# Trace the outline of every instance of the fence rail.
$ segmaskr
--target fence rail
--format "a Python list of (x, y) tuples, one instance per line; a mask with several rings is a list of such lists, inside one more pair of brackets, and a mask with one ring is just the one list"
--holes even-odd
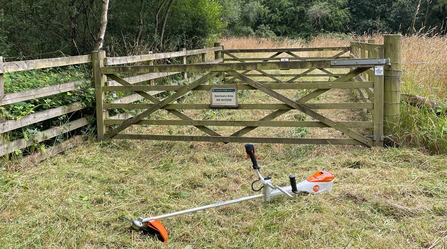
[[(95, 57), (95, 53), (90, 55), (34, 60), (3, 62), (3, 58), (0, 55), (0, 107), (3, 107), (63, 93), (78, 91), (81, 85), (89, 84), (90, 78), (83, 79), (35, 89), (12, 93), (5, 94), (5, 75), (13, 73), (18, 73), (33, 70), (82, 65), (94, 62)], [(28, 115), (18, 120), (7, 120), (4, 118), (0, 120), (0, 156), (4, 156), (58, 136), (78, 129), (89, 125), (88, 117), (82, 117), (68, 122), (62, 125), (53, 127), (40, 131), (28, 138), (23, 138), (12, 141), (9, 141), (8, 134), (13, 131), (20, 129), (62, 116), (76, 112), (83, 111), (91, 106), (86, 106), (80, 102), (75, 102), (70, 104), (53, 108)], [(174, 58), (180, 58), (182, 64), (188, 63), (187, 58), (191, 56), (200, 57), (195, 60), (199, 63), (217, 63), (223, 60), (214, 60), (214, 54), (223, 49), (219, 46), (193, 50), (182, 49), (181, 51), (172, 52), (120, 57), (106, 57), (100, 58), (102, 64), (111, 65), (135, 64), (142, 63), (153, 64), (165, 59)], [(152, 83), (156, 80), (175, 75), (181, 74), (181, 72), (170, 72), (166, 73), (149, 73), (141, 75), (125, 77), (125, 80), (131, 84), (144, 83)], [(115, 99), (112, 103), (131, 103), (140, 100), (142, 96), (134, 94)], [(105, 83), (110, 87), (120, 85), (115, 80), (111, 80)], [(183, 80), (188, 80), (188, 76), (183, 73), (182, 80), (176, 84), (181, 84)], [(150, 94), (155, 94), (160, 93), (160, 91), (154, 91)], [(53, 150), (46, 150), (60, 152), (60, 148)], [(41, 154), (38, 158), (45, 159)], [(76, 143), (65, 143), (68, 144), (78, 144)], [(62, 147), (66, 148), (67, 144)]]

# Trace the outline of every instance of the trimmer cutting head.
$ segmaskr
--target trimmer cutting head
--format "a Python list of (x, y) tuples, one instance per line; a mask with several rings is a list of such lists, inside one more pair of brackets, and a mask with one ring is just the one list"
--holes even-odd
[[(141, 217), (137, 220), (131, 220), (125, 217), (123, 217), (124, 219), (128, 221), (132, 224), (132, 228), (138, 231), (143, 231), (144, 234), (148, 234), (157, 236), (157, 238), (165, 244), (166, 244), (168, 238), (168, 234), (162, 223), (157, 220), (150, 221), (146, 222), (143, 222), (143, 218)], [(151, 217), (150, 215), (149, 218)]]

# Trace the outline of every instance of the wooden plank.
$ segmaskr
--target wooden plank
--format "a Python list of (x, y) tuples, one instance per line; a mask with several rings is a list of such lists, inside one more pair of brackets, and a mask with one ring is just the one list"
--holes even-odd
[(104, 86), (107, 80), (107, 77), (101, 73), (101, 69), (104, 65), (105, 51), (96, 51), (92, 53), (93, 78), (93, 82), (95, 87), (96, 111), (97, 136), (98, 141), (102, 141), (106, 132), (106, 128), (104, 124), (104, 118), (107, 116), (108, 112), (104, 110), (103, 105), (105, 101), (105, 93), (101, 90)]
[(348, 59), (351, 57), (347, 56), (340, 56), (342, 55), (348, 52), (349, 52), (349, 48), (346, 48), (346, 50), (344, 50), (341, 52), (331, 57), (333, 59)]
[(240, 143), (270, 143), (293, 144), (321, 144), (344, 145), (361, 145), (361, 143), (354, 139), (340, 139), (330, 138), (326, 139), (312, 138), (282, 138), (260, 137), (227, 137), (219, 136), (215, 137), (211, 136), (187, 136), (165, 135), (154, 135), (132, 134), (118, 134), (113, 138), (118, 139), (150, 140), (180, 141), (191, 142), (195, 141), (208, 142), (218, 142), (227, 143), (231, 142)]
[(229, 73), (233, 74), (235, 78), (236, 77), (257, 88), (261, 91), (289, 105), (294, 108), (299, 110), (308, 115), (318, 120), (339, 131), (344, 133), (350, 137), (355, 139), (367, 146), (371, 146), (371, 140), (354, 131), (343, 125), (327, 118), (320, 114), (315, 112), (306, 106), (301, 103), (293, 101), (286, 97), (266, 87), (261, 84), (233, 71)]
[[(169, 73), (163, 72), (161, 73), (151, 73), (140, 75), (124, 78), (125, 80), (131, 84), (144, 83), (149, 83), (151, 80), (163, 78), (165, 77), (179, 74), (180, 73), (173, 72)], [(111, 80), (107, 82), (109, 86), (120, 85), (122, 85), (113, 80)]]
[(305, 60), (306, 58), (305, 57), (301, 57), (297, 55), (296, 54), (289, 51), (287, 51), (286, 54), (288, 54), (294, 58), (297, 59), (301, 60)]
[(91, 62), (91, 55), (82, 55), (80, 56), (64, 57), (47, 59), (19, 61), (7, 62), (3, 64), (4, 73), (8, 73), (24, 71), (38, 69), (42, 69), (56, 67), (89, 63)]
[[(110, 102), (113, 103), (130, 103), (143, 99), (144, 97), (137, 93), (131, 95), (119, 98), (112, 101)], [(172, 87), (172, 91), (179, 89), (180, 85), (182, 85), (189, 81), (194, 81), (202, 77), (201, 75), (185, 80), (181, 80), (176, 82), (170, 83), (174, 85), (172, 86), (160, 86), (161, 88), (166, 87), (170, 90)], [(151, 91), (147, 92), (148, 95), (150, 95), (154, 96), (168, 90), (165, 89), (157, 90), (159, 86), (152, 86), (152, 87), (156, 88)], [(120, 84), (116, 81), (112, 81), (118, 84)], [(126, 80), (127, 78), (123, 79)]]
[(46, 120), (60, 116), (69, 113), (81, 110), (85, 108), (82, 103), (78, 102), (67, 105), (43, 111), (33, 114), (24, 117), (19, 120), (10, 120), (0, 123), (0, 133), (2, 133), (17, 129)]
[[(138, 92), (136, 93), (156, 104), (160, 103), (161, 101), (149, 94), (145, 92)], [(197, 126), (195, 127), (207, 134), (213, 136), (219, 136), (219, 134), (212, 130), (204, 126)], [(170, 113), (176, 116), (181, 119), (186, 120), (191, 120), (191, 118), (176, 110), (166, 110)], [(111, 76), (114, 77), (122, 84), (125, 85), (130, 85), (130, 83), (129, 83), (124, 80), (123, 80), (116, 76)]]
[[(375, 139), (374, 146), (383, 146), (383, 140), (382, 138), (384, 134), (384, 89), (385, 75), (376, 75), (374, 78), (374, 107), (373, 117), (374, 125), (374, 133)], [(382, 47), (377, 50), (377, 56), (383, 57), (384, 51)]]
[[(292, 79), (290, 79), (287, 81), (288, 83), (293, 82), (299, 78), (304, 77), (305, 77), (310, 73), (316, 69), (316, 67), (312, 67), (306, 70), (306, 71), (299, 74), (294, 75)], [(251, 77), (253, 76), (246, 75), (246, 76)], [(313, 76), (316, 77), (318, 76)]]
[(372, 51), (376, 50), (380, 48), (383, 48), (384, 45), (380, 44), (375, 44), (363, 42), (353, 42), (350, 44), (355, 44), (355, 47), (363, 50)]
[[(265, 58), (259, 57), (261, 58), (251, 57), (242, 57), (240, 58), (233, 55), (232, 58), (226, 58), (225, 61), (239, 61), (243, 62), (254, 61), (265, 61), (263, 62), (272, 61), (280, 61), (281, 58)], [(329, 56), (325, 57), (285, 57), (289, 59), (289, 61), (295, 61), (314, 60), (325, 60), (334, 59), (334, 56)], [(340, 56), (335, 58), (340, 59), (348, 59), (351, 57), (346, 56), (340, 57)], [(347, 52), (342, 52), (345, 53)]]
[[(332, 68), (330, 60), (325, 61), (300, 61), (278, 62), (267, 62), (257, 63), (253, 62), (245, 63), (234, 63), (212, 64), (199, 64), (177, 65), (167, 65), (145, 66), (123, 66), (105, 67), (101, 70), (103, 74), (120, 74), (125, 73), (136, 74), (140, 74), (156, 72), (192, 72), (215, 71), (232, 71), (255, 70), (286, 70), (293, 69), (316, 68)], [(370, 67), (368, 64), (363, 67)]]
[[(345, 82), (323, 81), (304, 81), (306, 82), (294, 83), (264, 83), (265, 86), (271, 89), (335, 89), (343, 89), (366, 88), (373, 88), (373, 82)], [(110, 87), (108, 86), (103, 88), (104, 91), (176, 91), (183, 86), (171, 85), (157, 85), (155, 86), (125, 86), (127, 87), (119, 86), (120, 87), (114, 86)], [(237, 84), (228, 84), (220, 85), (218, 86), (232, 87), (236, 87), (240, 90), (252, 90), (256, 89), (247, 84), (241, 83)], [(217, 87), (214, 85), (201, 85), (193, 90), (200, 91), (208, 91), (212, 89), (210, 88)]]
[(4, 75), (3, 62), (3, 58), (4, 57), (0, 56), (0, 100), (3, 99), (4, 95), (5, 95), (4, 92)]
[(224, 54), (231, 57), (232, 58), (226, 58), (226, 61), (234, 61), (247, 62), (243, 59), (241, 59), (236, 56), (232, 54), (227, 52), (228, 51), (223, 51)]
[[(311, 109), (369, 109), (373, 109), (373, 103), (360, 103), (354, 102), (352, 103), (320, 103), (306, 104), (307, 107)], [(294, 109), (289, 106), (285, 104), (240, 104), (235, 108), (228, 108), (234, 110), (253, 110), (257, 109), (264, 110), (289, 110)], [(208, 104), (169, 104), (161, 108), (167, 110), (204, 110), (217, 109), (213, 108)], [(106, 103), (103, 108), (110, 109), (146, 109), (151, 108), (154, 104), (132, 104)]]
[[(298, 73), (294, 74), (270, 74), (271, 76), (280, 77), (296, 77), (293, 79), (287, 81), (289, 82), (296, 80), (297, 78), (304, 77), (316, 77), (314, 78), (321, 77), (326, 77), (330, 76), (339, 77), (346, 75), (344, 74), (335, 74), (331, 75), (325, 74), (310, 74), (309, 75), (310, 71), (314, 71), (316, 69), (311, 69), (313, 70), (308, 70), (309, 72)], [(250, 74), (246, 73), (248, 74), (244, 74), (248, 77), (254, 78), (265, 77), (264, 75), (258, 74)]]
[(81, 84), (86, 82), (86, 80), (81, 80), (79, 81), (71, 82), (63, 84), (46, 87), (25, 91), (10, 94), (6, 94), (2, 100), (0, 100), (0, 106), (2, 106), (16, 103), (29, 100), (45, 97), (71, 91), (76, 91)]
[(154, 105), (150, 108), (125, 122), (105, 135), (106, 138), (111, 138), (128, 127), (146, 117), (152, 113), (166, 105), (171, 102), (182, 96), (199, 85), (209, 80), (218, 74), (214, 72), (215, 73), (210, 73), (204, 76), (198, 80), (188, 85), (186, 85), (181, 89), (167, 98)]
[(283, 53), (284, 52), (278, 52), (273, 55), (269, 57), (262, 61), (266, 62), (274, 58), (275, 58)]
[(47, 148), (46, 148), (45, 152), (40, 150), (38, 152), (26, 157), (20, 161), (23, 164), (37, 164), (47, 159), (63, 152), (65, 152), (78, 146), (82, 144), (83, 142), (82, 136), (75, 136), (73, 137), (68, 140), (51, 147)]
[[(167, 126), (171, 125), (178, 126), (190, 125), (197, 126), (248, 126), (271, 127), (314, 127), (321, 128), (330, 127), (325, 124), (321, 122), (317, 121), (225, 121), (203, 120), (142, 120), (138, 122), (137, 121), (136, 125), (160, 125)], [(340, 122), (348, 127), (353, 128), (373, 128), (374, 122), (358, 121), (356, 122)], [(118, 125), (122, 123), (127, 119), (131, 117), (130, 115), (125, 115), (121, 116), (117, 116), (112, 119), (105, 120), (106, 125)]]
[(203, 54), (203, 53), (219, 51), (223, 49), (220, 47), (211, 47), (213, 48), (208, 48), (193, 50), (180, 51), (163, 53), (157, 53), (142, 55), (131, 56), (117, 57), (107, 57), (105, 61), (105, 65), (108, 66), (122, 64), (135, 63), (153, 60), (156, 60), (172, 58), (186, 56)]
[(320, 48), (287, 48), (267, 49), (229, 49), (223, 50), (223, 52), (234, 53), (260, 53), (279, 52), (301, 52), (322, 51), (326, 51), (345, 50), (349, 50), (349, 47), (322, 47)]
[(13, 153), (16, 148), (20, 150), (33, 145), (40, 142), (56, 137), (60, 135), (80, 128), (89, 124), (87, 118), (83, 118), (70, 122), (61, 126), (55, 127), (42, 131), (40, 135), (36, 135), (28, 139), (30, 140), (21, 139), (10, 142), (4, 142), (0, 147), (0, 156), (7, 155), (5, 154)]
[[(187, 56), (183, 56), (182, 58), (181, 56), (181, 63), (183, 64), (187, 64)], [(182, 75), (182, 79), (186, 80), (188, 78), (187, 73), (188, 72), (183, 72)], [(186, 51), (186, 48), (183, 48), (183, 51)]]

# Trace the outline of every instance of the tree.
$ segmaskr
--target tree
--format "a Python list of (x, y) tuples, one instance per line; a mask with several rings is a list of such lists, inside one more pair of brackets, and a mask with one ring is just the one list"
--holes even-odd
[(109, 0), (102, 0), (102, 10), (101, 15), (100, 28), (98, 34), (97, 43), (96, 41), (95, 49), (96, 51), (101, 49), (103, 47), (105, 34), (107, 25), (107, 17), (109, 2)]

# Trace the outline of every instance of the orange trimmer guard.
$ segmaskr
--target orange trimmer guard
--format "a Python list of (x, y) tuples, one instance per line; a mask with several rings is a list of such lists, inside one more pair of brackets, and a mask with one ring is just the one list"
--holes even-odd
[[(168, 234), (165, 228), (161, 222), (157, 220), (152, 221), (147, 223), (148, 228), (149, 228), (154, 231), (160, 241), (161, 241), (165, 244), (167, 243), (168, 235)], [(150, 215), (149, 218), (151, 217)]]

